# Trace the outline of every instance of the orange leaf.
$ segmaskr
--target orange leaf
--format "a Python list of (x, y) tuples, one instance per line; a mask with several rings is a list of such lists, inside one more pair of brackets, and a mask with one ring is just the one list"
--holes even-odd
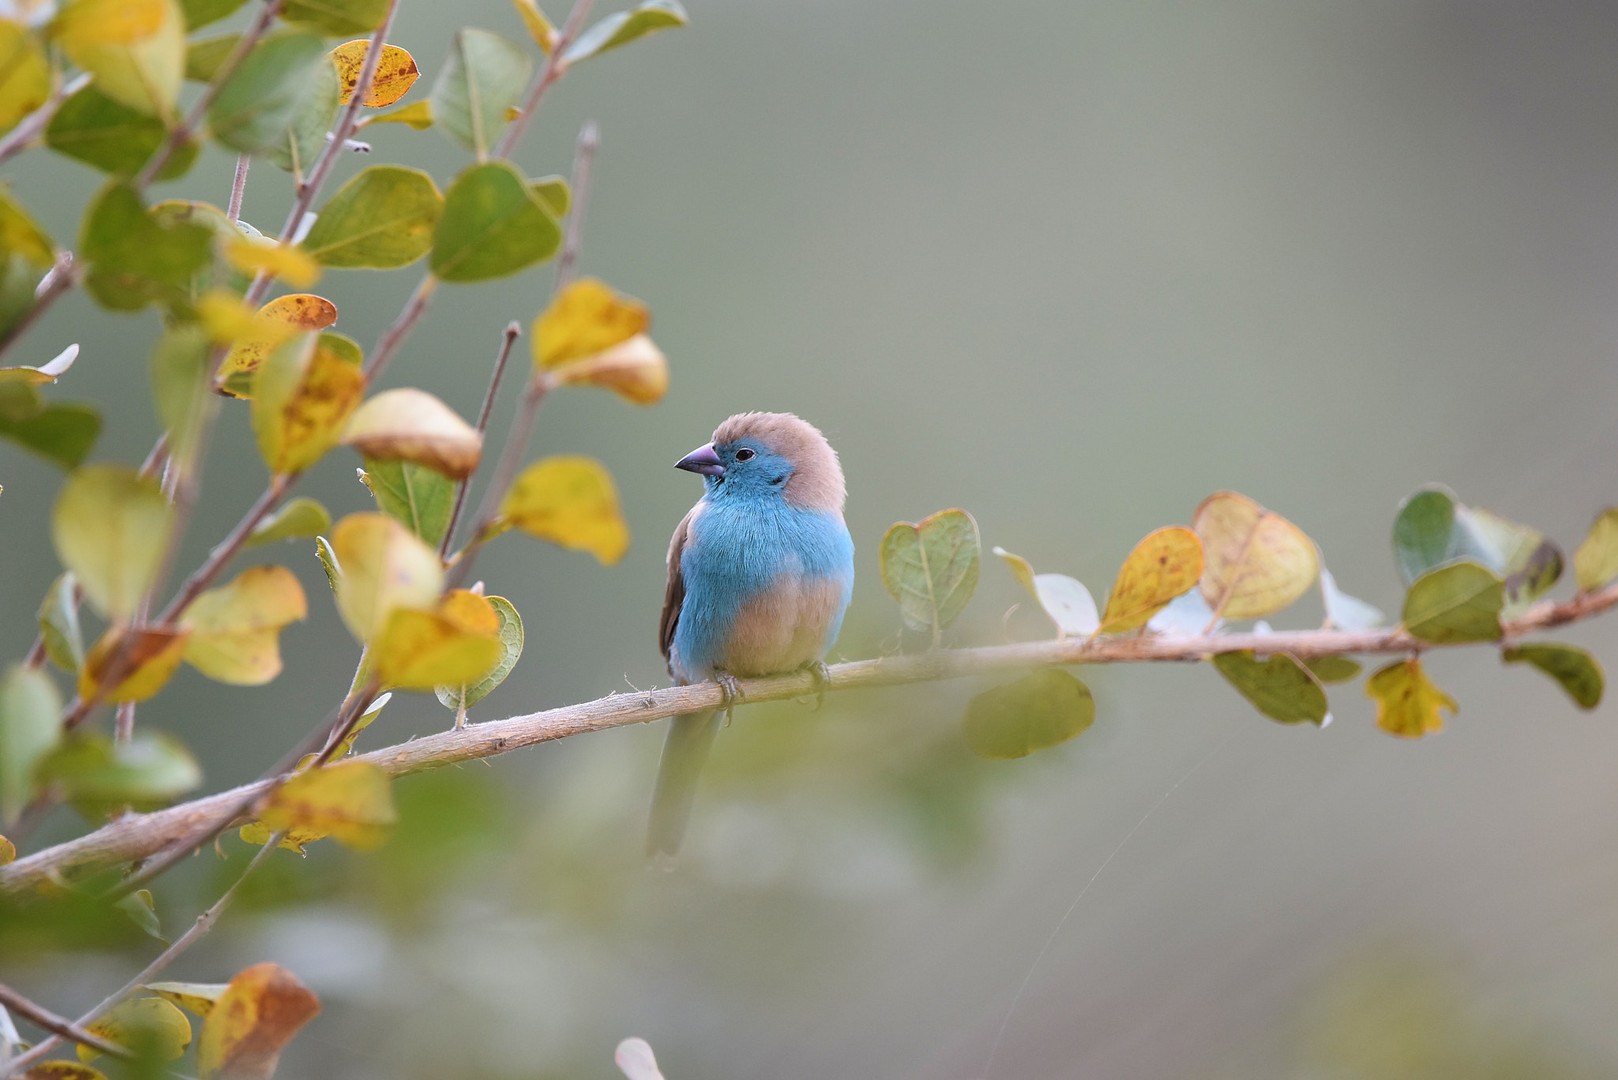
[(146, 700), (158, 693), (174, 673), (183, 657), (189, 632), (183, 629), (114, 627), (108, 629), (90, 650), (80, 671), (77, 689), (80, 697), (88, 699), (110, 679), (115, 677), (111, 665), (127, 640), (128, 650), (121, 680), (114, 686), (102, 689), (101, 699), (114, 702), (137, 702)]
[(238, 339), (221, 365), (216, 380), (216, 390), (228, 396), (246, 398), (251, 396), (252, 377), (270, 352), (297, 331), (316, 331), (332, 326), (338, 319), (337, 309), (330, 301), (316, 295), (299, 293), (282, 296), (264, 305), (254, 318), (258, 333)]
[[(398, 101), (410, 88), (419, 76), (418, 67), (410, 53), (403, 48), (385, 43), (374, 77), (362, 102), (365, 107), (384, 107)], [(369, 48), (369, 39), (358, 39), (336, 46), (330, 54), (337, 68), (341, 85), (340, 104), (348, 104), (360, 77), (363, 64)]]
[(235, 976), (206, 1019), (198, 1044), (197, 1063), (202, 1080), (228, 1076), (234, 1080), (266, 1080), (273, 1075), (282, 1049), (305, 1023), (320, 1012), (319, 999), (290, 972), (276, 964), (267, 962), (251, 966)]

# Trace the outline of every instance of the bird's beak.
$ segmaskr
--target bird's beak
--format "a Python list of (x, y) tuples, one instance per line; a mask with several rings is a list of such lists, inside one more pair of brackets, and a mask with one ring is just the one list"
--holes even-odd
[(707, 476), (723, 477), (725, 469), (711, 442), (688, 454), (676, 463), (675, 468)]

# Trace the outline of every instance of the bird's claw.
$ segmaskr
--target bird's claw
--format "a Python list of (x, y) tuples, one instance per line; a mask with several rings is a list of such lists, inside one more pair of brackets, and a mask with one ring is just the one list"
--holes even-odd
[(721, 710), (725, 713), (728, 720), (735, 705), (741, 701), (745, 696), (737, 679), (729, 673), (724, 671), (717, 671), (714, 675), (714, 681), (720, 686), (722, 693)]
[(825, 695), (831, 684), (831, 674), (828, 666), (822, 659), (806, 663), (804, 667), (811, 675), (815, 685), (815, 700), (814, 709), (818, 711), (823, 704)]

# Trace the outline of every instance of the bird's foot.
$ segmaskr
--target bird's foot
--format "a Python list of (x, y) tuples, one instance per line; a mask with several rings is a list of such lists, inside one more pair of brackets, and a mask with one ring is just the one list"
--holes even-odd
[(728, 723), (733, 709), (745, 696), (737, 679), (729, 673), (724, 671), (715, 671), (714, 680), (720, 686), (722, 693), (721, 710), (725, 713)]
[(831, 684), (831, 675), (828, 665), (822, 660), (815, 660), (804, 665), (804, 669), (808, 671), (813, 678), (815, 686), (815, 700), (814, 709), (818, 711), (823, 704), (826, 692)]

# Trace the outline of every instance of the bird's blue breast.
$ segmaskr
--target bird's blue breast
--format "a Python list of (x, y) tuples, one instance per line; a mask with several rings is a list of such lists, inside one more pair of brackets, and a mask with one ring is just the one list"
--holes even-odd
[(678, 674), (687, 680), (707, 678), (720, 668), (742, 676), (789, 670), (824, 657), (837, 636), (852, 591), (853, 544), (840, 513), (794, 507), (779, 497), (706, 498), (691, 525), (680, 563), (685, 592), (672, 644)]

